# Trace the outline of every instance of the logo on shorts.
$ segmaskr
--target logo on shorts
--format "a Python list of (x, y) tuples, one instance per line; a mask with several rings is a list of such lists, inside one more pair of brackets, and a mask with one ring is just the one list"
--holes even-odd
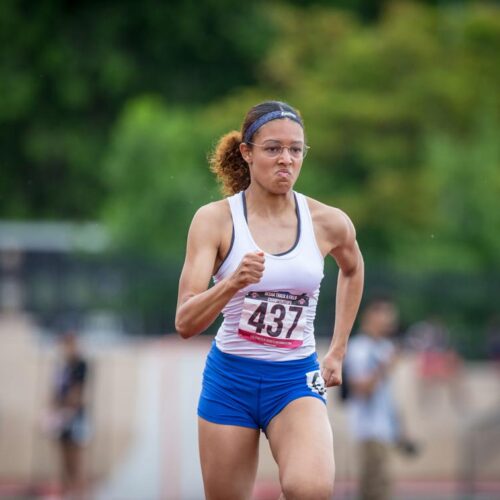
[(321, 375), (319, 370), (306, 373), (307, 384), (310, 389), (314, 392), (318, 394), (326, 400), (326, 389), (324, 381)]

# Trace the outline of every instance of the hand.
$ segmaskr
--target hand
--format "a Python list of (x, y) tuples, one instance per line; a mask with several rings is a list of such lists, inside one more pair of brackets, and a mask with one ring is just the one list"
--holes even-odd
[(265, 267), (265, 260), (263, 252), (251, 252), (246, 254), (245, 254), (237, 268), (229, 279), (233, 284), (239, 290), (251, 284), (259, 283), (263, 275)]
[(341, 358), (330, 352), (325, 355), (322, 364), (322, 368), (321, 373), (325, 383), (325, 387), (331, 387), (338, 386), (342, 384), (342, 358)]

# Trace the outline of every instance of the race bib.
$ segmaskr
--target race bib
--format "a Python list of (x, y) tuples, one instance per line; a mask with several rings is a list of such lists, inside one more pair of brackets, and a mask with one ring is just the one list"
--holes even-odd
[(286, 292), (249, 292), (245, 297), (237, 335), (251, 342), (283, 348), (294, 349), (300, 347), (303, 343), (307, 317), (306, 311), (309, 306), (309, 298), (306, 294), (296, 295)]
[(318, 394), (326, 400), (327, 399), (326, 388), (324, 380), (321, 375), (320, 370), (316, 370), (306, 373), (306, 379), (308, 387), (314, 392)]

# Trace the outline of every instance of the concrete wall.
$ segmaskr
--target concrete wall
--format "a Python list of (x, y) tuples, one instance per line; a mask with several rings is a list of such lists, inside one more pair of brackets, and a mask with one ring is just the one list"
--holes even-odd
[[(202, 486), (197, 450), (196, 408), (205, 356), (212, 340), (206, 337), (183, 341), (170, 335), (162, 340), (143, 342), (128, 342), (112, 346), (87, 345), (92, 372), (89, 396), (94, 432), (87, 450), (88, 471), (96, 486), (95, 496), (102, 499), (117, 498), (121, 500), (143, 498), (202, 498)], [(25, 483), (54, 480), (57, 476), (57, 457), (54, 445), (41, 431), (40, 423), (48, 397), (56, 360), (55, 347), (42, 341), (29, 318), (3, 316), (0, 320), (0, 481), (19, 481)], [(462, 441), (466, 431), (476, 420), (499, 410), (500, 392), (499, 376), (491, 366), (480, 363), (467, 363), (460, 384), (458, 401), (453, 401), (447, 387), (434, 386), (419, 392), (414, 357), (405, 356), (395, 371), (395, 387), (407, 429), (420, 443), (423, 453), (412, 461), (395, 455), (394, 468), (399, 478), (451, 479), (459, 475), (463, 456)], [(348, 480), (356, 476), (355, 451), (350, 437), (345, 406), (340, 403), (335, 392), (330, 390), (328, 409), (334, 430), (338, 479)], [(500, 478), (500, 461), (498, 431), (482, 439), (495, 453), (477, 463), (480, 477)], [(262, 436), (258, 481), (276, 482), (277, 470), (265, 440)], [(320, 345), (320, 357), (326, 346)]]

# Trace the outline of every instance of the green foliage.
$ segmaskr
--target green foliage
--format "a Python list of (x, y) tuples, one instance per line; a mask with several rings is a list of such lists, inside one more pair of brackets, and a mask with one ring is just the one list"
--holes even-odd
[(216, 189), (206, 165), (205, 153), (208, 147), (206, 132), (193, 113), (166, 107), (159, 98), (146, 97), (130, 102), (126, 107), (115, 129), (104, 167), (110, 196), (106, 211), (106, 217), (115, 233), (114, 238), (117, 244), (142, 253), (151, 253), (159, 257), (178, 255), (182, 252), (190, 220), (200, 203), (207, 202), (214, 198)]
[[(214, 182), (208, 177), (205, 156), (220, 135), (239, 126), (248, 107), (269, 97), (286, 99), (299, 108), (305, 118), (307, 136), (312, 148), (304, 166), (297, 188), (316, 198), (345, 210), (354, 219), (367, 260), (416, 269), (476, 270), (500, 267), (499, 236), (490, 227), (498, 227), (500, 160), (497, 141), (500, 118), (499, 84), (500, 72), (494, 56), (500, 49), (500, 9), (486, 5), (438, 10), (416, 4), (397, 2), (386, 9), (377, 24), (363, 25), (352, 15), (316, 5), (305, 9), (281, 5), (266, 12), (280, 34), (257, 69), (261, 86), (238, 90), (199, 109), (173, 109), (146, 99), (127, 106), (117, 126), (111, 150), (107, 156), (110, 195), (107, 212), (114, 228), (133, 246), (147, 246), (171, 258), (182, 254), (188, 221), (195, 208), (214, 197)], [(173, 231), (161, 231), (164, 215), (174, 210), (180, 216), (169, 221)], [(137, 192), (148, 188), (148, 197), (137, 204)]]
[[(385, 260), (406, 267), (410, 261), (415, 268), (479, 269), (500, 266), (497, 237), (491, 235), (491, 224), (498, 223), (496, 205), (500, 172), (497, 139), (500, 120), (500, 70), (494, 55), (500, 51), (500, 11), (497, 7), (480, 5), (459, 9), (433, 9), (414, 4), (398, 2), (390, 6), (376, 25), (362, 26), (352, 17), (327, 9), (292, 10), (276, 11), (276, 20), (283, 34), (263, 63), (262, 78), (267, 87), (299, 107), (306, 119), (307, 133), (312, 147), (297, 187), (326, 202), (344, 208), (353, 218), (367, 256), (378, 261)], [(446, 186), (453, 186), (449, 191), (455, 205), (461, 200), (463, 211), (460, 223), (453, 223), (454, 208), (440, 199)], [(466, 238), (458, 229), (466, 218), (475, 222)]]
[(474, 124), (470, 135), (461, 141), (450, 134), (438, 131), (429, 137), (426, 152), (427, 165), (423, 168), (426, 190), (429, 197), (429, 204), (433, 209), (427, 226), (428, 234), (421, 231), (411, 235), (401, 248), (402, 255), (412, 259), (415, 264), (436, 270), (455, 269), (482, 269), (487, 270), (498, 269), (500, 250), (500, 233), (492, 228), (500, 228), (500, 177), (499, 173), (500, 161), (500, 123), (486, 111), (480, 114), (480, 122)]
[[(188, 220), (195, 208), (216, 195), (206, 167), (206, 154), (222, 132), (238, 127), (249, 106), (268, 97), (286, 99), (303, 111), (312, 148), (297, 188), (346, 210), (354, 220), (367, 257), (405, 265), (409, 260), (418, 268), (476, 269), (499, 265), (498, 240), (490, 225), (496, 225), (499, 164), (496, 134), (500, 121), (499, 83), (500, 15), (497, 5), (461, 2), (439, 3), (439, 8), (404, 2), (299, 2), (263, 6), (258, 2), (239, 6), (224, 0), (143, 3), (59, 4), (53, 0), (37, 1), (28, 14), (23, 3), (7, 0), (0, 6), (0, 34), (2, 42), (2, 74), (0, 92), (8, 97), (1, 105), (2, 143), (0, 209), (4, 217), (92, 218), (104, 212), (122, 243), (173, 256), (181, 254)], [(180, 217), (170, 217), (171, 233), (161, 231), (160, 221), (171, 212)], [(363, 24), (351, 11), (378, 22)]]
[(108, 144), (110, 129), (127, 101), (143, 94), (156, 93), (173, 102), (202, 103), (221, 95), (238, 86), (255, 83), (255, 68), (273, 34), (261, 2), (240, 3), (224, 0), (161, 2), (124, 0), (120, 2), (61, 2), (54, 0), (31, 2), (3, 0), (0, 4), (0, 124), (2, 131), (0, 138), (0, 211), (2, 217), (21, 218), (93, 219), (99, 216), (103, 204), (110, 194), (100, 169)]

